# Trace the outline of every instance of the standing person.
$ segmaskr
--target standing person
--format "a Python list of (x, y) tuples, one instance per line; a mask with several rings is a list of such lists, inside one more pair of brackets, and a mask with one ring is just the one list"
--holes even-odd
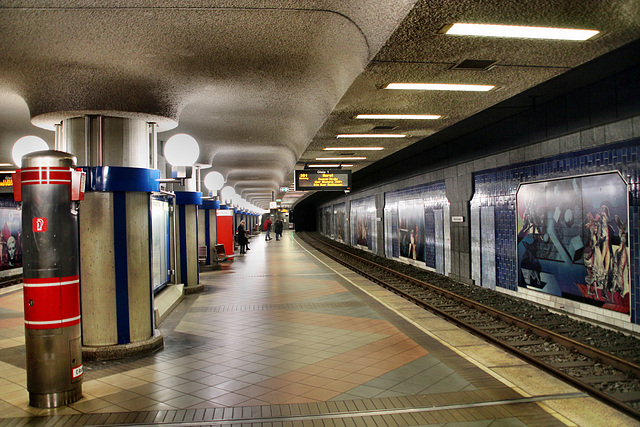
[(269, 219), (271, 218), (267, 218), (264, 224), (264, 231), (266, 231), (265, 241), (273, 239), (270, 236), (271, 231), (272, 227), (272, 221)]
[(274, 229), (276, 237), (277, 242), (278, 241), (282, 235), (283, 229), (283, 220), (277, 220), (275, 224)]
[(240, 246), (240, 254), (246, 254), (246, 248), (248, 239), (246, 235), (245, 225), (245, 221), (243, 219), (237, 229), (238, 242)]

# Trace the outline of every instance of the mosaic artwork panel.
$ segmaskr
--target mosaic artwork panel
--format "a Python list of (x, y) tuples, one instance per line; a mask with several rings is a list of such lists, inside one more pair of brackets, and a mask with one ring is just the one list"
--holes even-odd
[(322, 231), (324, 235), (328, 236), (333, 237), (331, 226), (332, 222), (332, 211), (330, 206), (328, 206), (323, 208), (323, 214), (322, 216), (323, 220), (322, 225), (323, 223), (323, 229)]
[(617, 173), (611, 173), (525, 184), (517, 192), (519, 286), (629, 314), (630, 271), (629, 266), (627, 185)]
[(399, 223), (399, 235), (400, 257), (412, 260), (425, 261), (426, 245), (425, 222), (425, 217), (422, 204), (422, 200), (418, 199), (403, 201), (398, 203)]
[[(512, 249), (517, 245), (516, 219), (517, 215), (515, 206), (516, 192), (520, 184), (536, 181), (549, 180), (585, 175), (619, 172), (627, 183), (628, 205), (628, 243), (630, 279), (629, 306), (632, 322), (636, 323), (640, 321), (636, 314), (640, 306), (640, 245), (637, 238), (640, 233), (640, 215), (635, 213), (640, 205), (640, 162), (639, 153), (640, 139), (636, 138), (606, 146), (562, 154), (537, 160), (474, 173), (475, 192), (471, 204), (471, 221), (473, 277), (477, 284), (477, 272), (478, 256), (484, 253), (484, 248), (472, 237), (480, 234), (480, 222), (474, 218), (473, 211), (485, 206), (496, 206), (495, 221), (497, 286), (503, 288), (517, 291), (520, 273), (518, 263), (517, 252)], [(594, 217), (599, 213), (594, 209), (592, 213)], [(612, 299), (610, 290), (607, 298)], [(564, 235), (564, 239), (569, 239), (569, 235)], [(615, 222), (611, 226), (616, 230)]]
[(346, 203), (341, 203), (333, 206), (334, 219), (335, 229), (335, 233), (333, 238), (344, 243), (346, 234), (347, 227), (346, 218)]
[(351, 201), (351, 211), (350, 215), (351, 221), (351, 234), (352, 238), (351, 242), (355, 246), (375, 252), (376, 250), (376, 238), (377, 234), (376, 219), (376, 210), (375, 197), (373, 196)]
[(0, 208), (0, 245), (1, 249), (0, 258), (0, 270), (7, 270), (22, 267), (23, 262), (22, 257), (22, 220), (21, 211), (14, 206), (10, 206)]
[[(444, 220), (437, 222), (439, 228), (436, 232), (435, 210), (440, 211), (440, 218), (446, 208), (447, 220), (449, 205), (446, 195), (444, 180), (431, 184), (413, 187), (385, 194), (385, 224), (391, 223), (385, 226), (385, 230), (391, 230), (391, 235), (385, 234), (385, 245), (387, 249), (387, 256), (403, 259), (419, 265), (421, 264), (432, 269), (445, 271), (451, 260), (447, 255), (450, 251), (450, 230), (448, 222)], [(442, 266), (438, 267), (437, 257), (439, 252), (443, 258)], [(414, 256), (414, 248), (415, 244), (415, 259)], [(440, 236), (437, 240), (436, 235)]]

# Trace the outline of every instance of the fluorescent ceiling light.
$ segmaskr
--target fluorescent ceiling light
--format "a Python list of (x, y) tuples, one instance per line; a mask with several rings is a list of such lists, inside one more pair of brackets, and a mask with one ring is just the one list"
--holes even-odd
[(354, 165), (352, 164), (309, 164), (308, 167), (321, 168), (329, 168), (346, 167), (351, 167)]
[(497, 37), (520, 38), (545, 39), (583, 41), (594, 36), (600, 32), (596, 30), (570, 29), (560, 28), (519, 26), (507, 25), (476, 24), (464, 23), (455, 23), (449, 27), (445, 27), (442, 32), (451, 35), (461, 35), (482, 36)]
[(379, 151), (384, 149), (384, 147), (326, 147), (328, 148), (323, 148), (323, 150), (328, 151)]
[(319, 161), (329, 160), (332, 161), (340, 161), (347, 160), (345, 161), (356, 160), (365, 160), (368, 158), (364, 157), (333, 157), (325, 158), (327, 157), (323, 158), (317, 158), (314, 160)]
[(476, 91), (480, 92), (484, 91), (488, 91), (496, 87), (492, 85), (455, 84), (424, 83), (390, 83), (384, 89), (414, 90), (453, 91)]
[(407, 136), (408, 135), (400, 134), (340, 134), (335, 137), (338, 138), (403, 138)]
[(359, 119), (388, 119), (411, 120), (435, 120), (440, 118), (440, 115), (423, 115), (401, 114), (359, 114), (354, 118)]

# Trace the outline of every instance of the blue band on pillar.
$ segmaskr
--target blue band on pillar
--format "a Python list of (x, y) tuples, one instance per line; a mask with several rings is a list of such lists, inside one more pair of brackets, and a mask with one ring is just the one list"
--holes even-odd
[(210, 231), (211, 233), (210, 220), (210, 210), (205, 208), (204, 213), (204, 218), (205, 234), (204, 232), (205, 238), (205, 244), (207, 248), (206, 265), (211, 265), (211, 238)]
[(81, 168), (87, 173), (86, 186), (86, 191), (120, 192), (150, 192), (159, 191), (159, 187), (160, 171), (155, 169), (124, 167), (104, 166), (102, 167), (85, 167)]
[(117, 334), (118, 344), (126, 344), (130, 343), (129, 294), (128, 276), (126, 219), (127, 215), (126, 204), (126, 193), (122, 192), (115, 192), (113, 195), (114, 211), (114, 247), (115, 275), (117, 326)]
[(176, 199), (176, 204), (181, 205), (202, 205), (202, 193), (193, 191), (175, 191)]
[(203, 200), (201, 205), (200, 206), (201, 209), (220, 209), (220, 202), (216, 200)]

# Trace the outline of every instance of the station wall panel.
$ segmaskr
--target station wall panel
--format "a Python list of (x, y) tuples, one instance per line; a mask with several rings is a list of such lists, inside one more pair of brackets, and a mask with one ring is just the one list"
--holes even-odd
[[(640, 137), (612, 145), (543, 158), (533, 161), (510, 165), (497, 169), (479, 171), (473, 174), (475, 193), (471, 203), (472, 212), (480, 211), (480, 219), (475, 213), (472, 225), (472, 235), (484, 235), (488, 222), (482, 217), (485, 213), (490, 214), (489, 207), (494, 207), (495, 233), (495, 251), (496, 287), (518, 292), (518, 263), (516, 245), (516, 192), (520, 183), (552, 180), (564, 177), (589, 176), (617, 170), (628, 183), (629, 199), (628, 225), (630, 232), (630, 259), (632, 275), (631, 280), (630, 305), (631, 311), (629, 321), (638, 324), (638, 317), (640, 286), (640, 248), (638, 243), (640, 227), (638, 211), (640, 206), (639, 189), (640, 164), (638, 156), (640, 152)], [(485, 266), (491, 263), (481, 260), (482, 274), (475, 273), (476, 284), (492, 288), (492, 272), (485, 272)], [(480, 239), (481, 248), (476, 247), (472, 252), (484, 257), (491, 257), (494, 248), (489, 244), (484, 247), (485, 243), (484, 239)], [(611, 305), (603, 297), (601, 301), (591, 301), (585, 298), (581, 301), (606, 309)], [(607, 317), (608, 312), (603, 309), (601, 316)]]

